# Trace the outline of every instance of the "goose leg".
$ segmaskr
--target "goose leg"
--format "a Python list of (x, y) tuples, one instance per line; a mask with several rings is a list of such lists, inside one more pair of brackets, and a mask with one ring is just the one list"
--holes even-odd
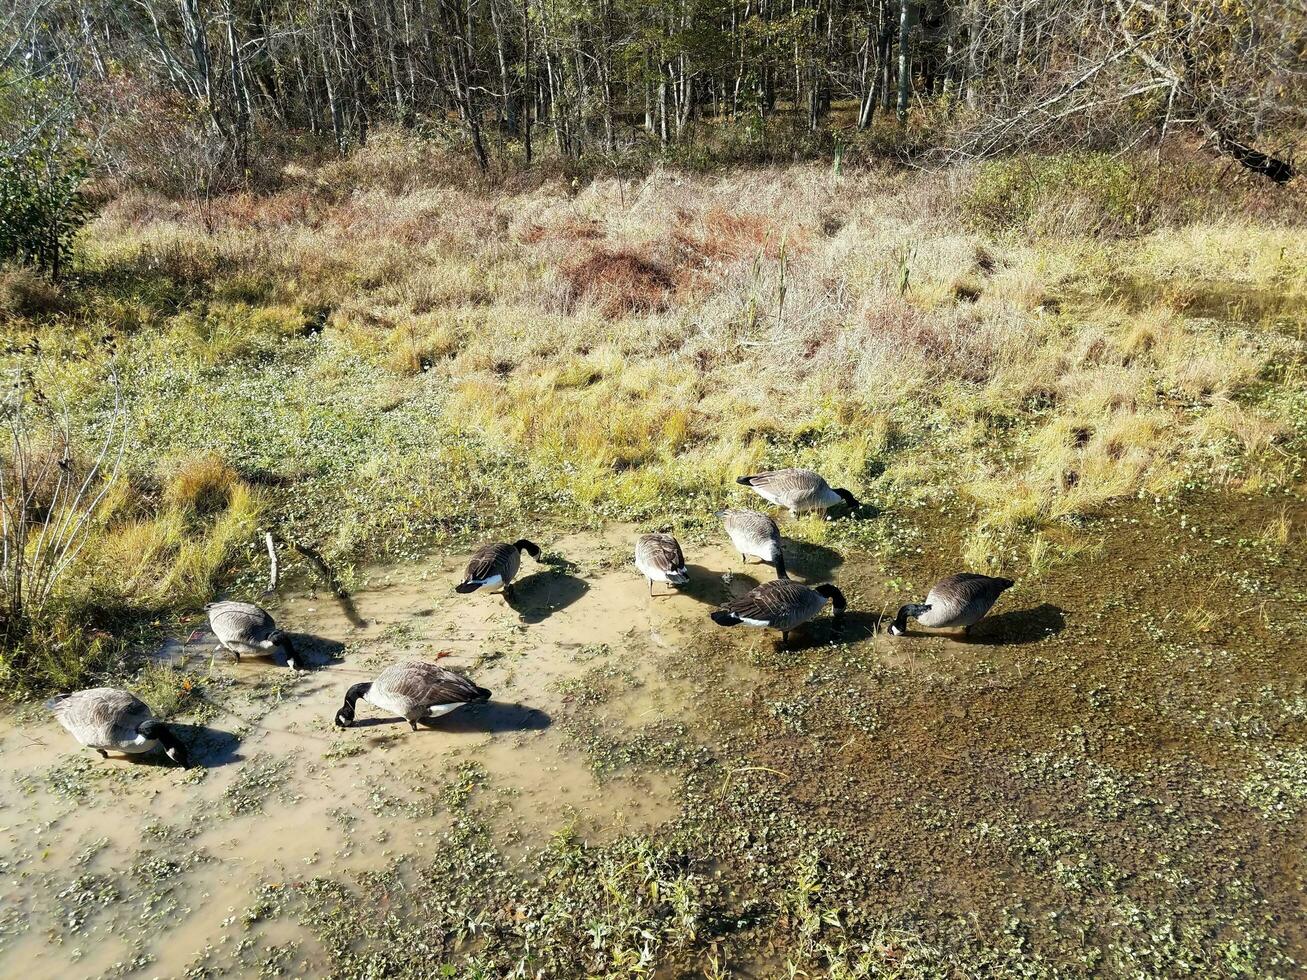
[(412, 732), (417, 732), (418, 728), (417, 721), (413, 718), (408, 719)]
[(514, 596), (513, 588), (511, 583), (506, 583), (501, 590), (501, 594), (506, 602), (509, 602)]
[(782, 631), (782, 647), (786, 647), (788, 644), (788, 631)]
[(653, 598), (654, 592), (653, 578), (651, 578), (649, 581), (649, 596)]

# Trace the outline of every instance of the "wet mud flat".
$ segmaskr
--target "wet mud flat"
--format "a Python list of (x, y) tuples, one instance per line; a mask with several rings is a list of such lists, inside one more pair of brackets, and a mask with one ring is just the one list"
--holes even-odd
[[(523, 569), (513, 606), (496, 595), (453, 596), (462, 556), (374, 571), (344, 606), (328, 593), (289, 589), (274, 611), (318, 663), (298, 677), (273, 663), (210, 661), (211, 638), (187, 644), (177, 674), (198, 690), (186, 735), (208, 767), (191, 773), (81, 753), (37, 711), (6, 715), (0, 728), (1, 962), (35, 976), (426, 975), (770, 976), (1109, 975), (1296, 976), (1305, 951), (1303, 846), (1307, 820), (1307, 581), (1300, 501), (1226, 497), (1132, 504), (1081, 530), (1083, 552), (1012, 590), (969, 640), (922, 632), (900, 640), (883, 634), (881, 615), (950, 570), (958, 550), (947, 512), (913, 514), (913, 546), (839, 560), (835, 549), (791, 544), (796, 577), (839, 581), (852, 607), (841, 623), (823, 616), (781, 649), (767, 633), (713, 628), (705, 613), (767, 575), (712, 539), (684, 541), (695, 581), (683, 594), (653, 599), (629, 563), (633, 528), (559, 537)], [(330, 722), (345, 688), (400, 658), (443, 654), (495, 693), (493, 704), (461, 710), (418, 731), (362, 705), (357, 727), (340, 732)], [(1266, 529), (1281, 515), (1293, 529), (1284, 539)]]

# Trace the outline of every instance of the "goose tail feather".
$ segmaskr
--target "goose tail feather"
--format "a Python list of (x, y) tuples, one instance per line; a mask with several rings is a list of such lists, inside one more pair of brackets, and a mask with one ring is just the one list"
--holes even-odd
[(737, 625), (741, 623), (741, 619), (731, 612), (724, 610), (718, 610), (711, 613), (710, 617), (717, 625), (729, 627)]
[(480, 583), (472, 582), (465, 582), (456, 586), (455, 589), (456, 593), (463, 594), (468, 594), (474, 592), (480, 587)]

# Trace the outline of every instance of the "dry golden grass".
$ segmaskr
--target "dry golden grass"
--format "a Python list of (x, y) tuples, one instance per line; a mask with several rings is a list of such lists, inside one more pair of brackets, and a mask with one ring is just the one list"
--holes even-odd
[[(1307, 231), (1232, 218), (1108, 243), (1082, 234), (1093, 216), (1049, 213), (1047, 237), (1017, 241), (966, 230), (966, 171), (935, 177), (861, 171), (838, 178), (813, 164), (698, 178), (659, 169), (643, 179), (489, 190), (424, 171), (412, 148), (387, 136), (348, 160), (304, 171), (296, 185), (263, 199), (240, 194), (215, 204), (207, 234), (187, 208), (130, 194), (111, 205), (92, 230), (91, 247), (101, 263), (227, 288), (231, 297), (205, 317), (186, 311), (169, 328), (181, 345), (214, 363), (259, 352), (302, 325), (305, 310), (330, 310), (327, 330), (340, 349), (390, 370), (397, 382), (378, 395), (390, 407), (415, 394), (416, 376), (446, 394), (436, 424), (531, 457), (578, 500), (628, 512), (656, 511), (689, 494), (720, 495), (739, 470), (764, 463), (813, 465), (855, 489), (924, 497), (958, 489), (978, 505), (966, 556), (977, 565), (1018, 560), (1041, 566), (1068, 546), (1049, 529), (1140, 490), (1165, 491), (1197, 471), (1249, 488), (1278, 485), (1290, 477), (1280, 445), (1292, 429), (1289, 404), (1257, 393), (1272, 369), (1291, 388), (1304, 360), (1302, 341), (1262, 323), (1271, 314), (1302, 319), (1307, 288)], [(1247, 295), (1246, 317), (1212, 316), (1212, 294), (1225, 285)], [(349, 371), (326, 357), (311, 368), (326, 386), (346, 384)], [(1027, 538), (1015, 553), (1007, 540), (1014, 532)]]

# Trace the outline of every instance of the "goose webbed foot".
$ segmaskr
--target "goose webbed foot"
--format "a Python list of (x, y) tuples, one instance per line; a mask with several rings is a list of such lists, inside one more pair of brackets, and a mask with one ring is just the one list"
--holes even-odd
[(416, 719), (408, 719), (412, 732), (416, 733), (418, 730), (418, 725)]
[(103, 749), (98, 749), (96, 750), (102, 759), (106, 759), (109, 757), (107, 751)]

